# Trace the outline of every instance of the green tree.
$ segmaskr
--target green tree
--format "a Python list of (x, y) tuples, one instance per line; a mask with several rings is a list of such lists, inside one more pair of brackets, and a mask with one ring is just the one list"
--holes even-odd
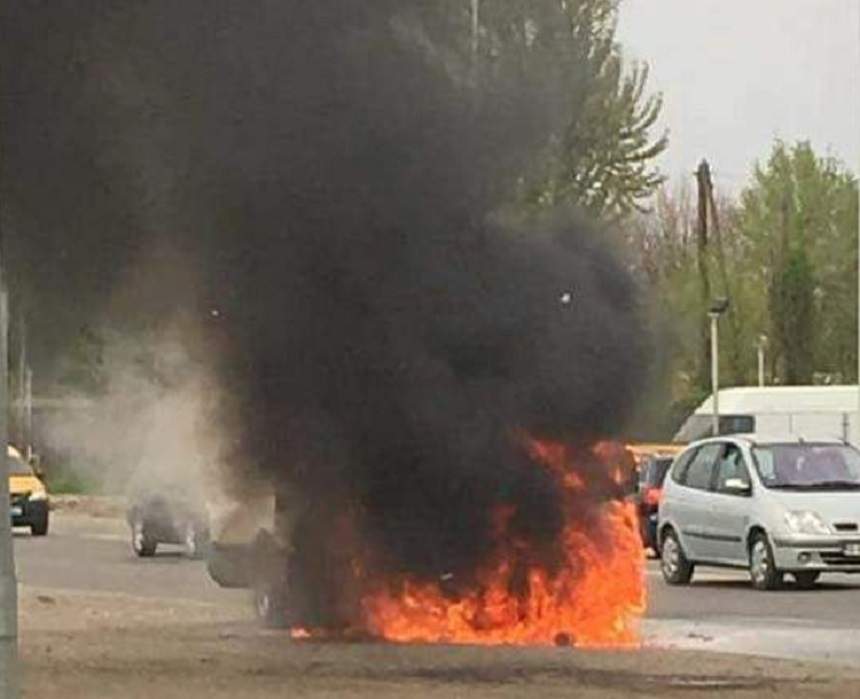
[[(768, 337), (766, 381), (784, 384), (825, 382), (848, 383), (856, 381), (858, 181), (836, 158), (818, 156), (807, 142), (789, 145), (777, 141), (765, 164), (756, 166), (748, 186), (737, 199), (716, 196), (715, 208), (720, 225), (721, 254), (713, 239), (705, 261), (712, 272), (724, 266), (725, 274), (711, 274), (713, 296), (728, 294), (732, 300), (732, 326), (723, 321), (724, 331), (721, 335), (721, 375), (724, 385), (751, 385), (757, 380), (757, 345), (762, 334)], [(662, 414), (659, 403), (649, 396), (651, 413), (642, 417), (643, 426), (662, 425), (664, 438), (672, 434), (665, 426), (711, 390), (700, 371), (700, 329), (703, 313), (696, 245), (696, 208), (687, 182), (673, 191), (664, 187), (659, 191), (652, 211), (633, 217), (626, 225), (631, 266), (636, 270), (648, 297), (658, 346), (659, 380), (654, 393), (663, 396)]]
[(756, 167), (752, 184), (741, 196), (740, 231), (748, 256), (742, 269), (769, 302), (759, 312), (759, 326), (771, 339), (771, 368), (775, 379), (781, 383), (805, 383), (817, 380), (840, 382), (856, 380), (857, 198), (857, 181), (837, 159), (818, 156), (807, 141), (790, 146), (777, 141), (766, 165)]
[(400, 32), (460, 82), (499, 80), (517, 71), (551, 87), (563, 118), (556, 125), (537, 165), (522, 178), (521, 197), (529, 209), (572, 205), (598, 217), (617, 218), (641, 209), (663, 181), (654, 161), (669, 143), (665, 134), (653, 139), (651, 133), (662, 110), (662, 96), (647, 93), (649, 72), (647, 64), (626, 65), (615, 37), (620, 0), (480, 0), (478, 34), (472, 30), (472, 0), (448, 0), (430, 4), (417, 16), (400, 18)]

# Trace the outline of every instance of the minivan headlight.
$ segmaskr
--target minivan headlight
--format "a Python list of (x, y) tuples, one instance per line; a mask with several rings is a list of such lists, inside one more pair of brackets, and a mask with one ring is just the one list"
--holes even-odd
[(812, 511), (790, 511), (785, 513), (785, 521), (788, 528), (792, 533), (803, 534), (827, 534), (831, 533), (829, 528), (818, 514)]

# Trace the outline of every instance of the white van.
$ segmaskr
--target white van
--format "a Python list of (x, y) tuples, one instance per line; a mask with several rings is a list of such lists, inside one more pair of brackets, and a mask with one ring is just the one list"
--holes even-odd
[[(728, 388), (719, 390), (720, 434), (741, 434), (762, 433), (825, 437), (845, 440), (856, 446), (860, 446), (860, 423), (858, 419), (858, 406), (860, 402), (860, 389), (855, 385), (842, 386), (781, 386)], [(673, 440), (686, 443), (712, 436), (712, 397), (708, 397), (684, 423)]]

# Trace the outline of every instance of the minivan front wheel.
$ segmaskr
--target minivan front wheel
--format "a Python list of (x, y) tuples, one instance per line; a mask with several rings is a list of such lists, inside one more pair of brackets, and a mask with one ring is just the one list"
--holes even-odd
[(694, 566), (687, 558), (682, 548), (679, 540), (674, 530), (670, 528), (663, 534), (660, 554), (661, 570), (665, 581), (670, 585), (686, 585), (691, 581), (694, 570)]
[(783, 582), (784, 574), (776, 568), (773, 552), (766, 535), (762, 532), (758, 532), (751, 538), (749, 553), (749, 565), (750, 575), (753, 587), (759, 590), (774, 590), (780, 588)]

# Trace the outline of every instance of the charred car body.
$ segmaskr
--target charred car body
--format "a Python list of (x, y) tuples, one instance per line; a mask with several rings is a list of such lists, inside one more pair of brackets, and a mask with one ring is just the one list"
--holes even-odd
[(353, 609), (343, 587), (350, 578), (348, 567), (352, 564), (348, 556), (339, 556), (337, 549), (330, 541), (319, 540), (320, 527), (314, 525), (314, 517), (334, 515), (315, 511), (307, 502), (299, 500), (293, 491), (282, 490), (277, 494), (248, 501), (235, 508), (216, 525), (207, 558), (209, 576), (222, 587), (252, 589), (254, 610), (261, 623), (270, 628), (299, 628), (341, 631), (349, 627)]

